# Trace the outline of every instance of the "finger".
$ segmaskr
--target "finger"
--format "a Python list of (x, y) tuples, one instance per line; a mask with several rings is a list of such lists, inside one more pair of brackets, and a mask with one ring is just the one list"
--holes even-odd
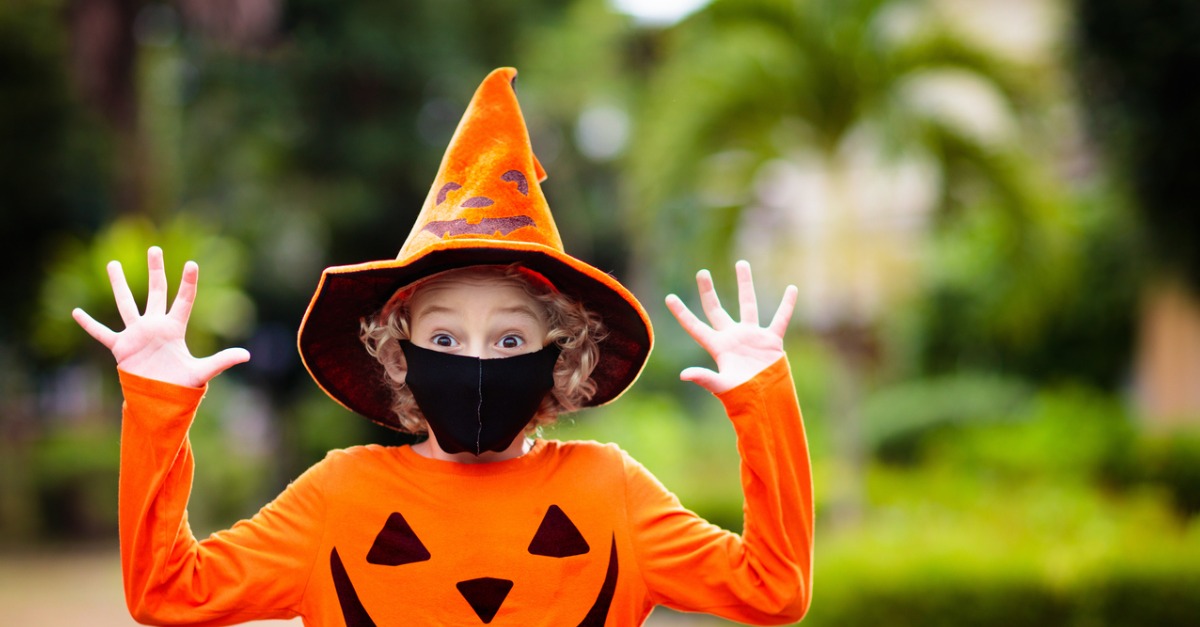
[(72, 312), (73, 319), (91, 336), (107, 348), (111, 350), (117, 339), (118, 334), (94, 319), (80, 308), (75, 308)]
[(680, 375), (680, 379), (684, 381), (688, 381), (699, 385), (705, 389), (715, 393), (722, 391), (722, 385), (720, 381), (718, 373), (706, 368), (698, 367), (690, 367), (683, 370)]
[(228, 348), (213, 355), (199, 360), (198, 366), (201, 377), (206, 382), (233, 366), (247, 362), (250, 358), (249, 352), (243, 348)]
[(752, 277), (750, 264), (744, 260), (740, 260), (735, 264), (738, 286), (738, 293), (740, 313), (740, 319), (743, 324), (758, 326), (759, 320), (757, 302)]
[(148, 249), (147, 254), (149, 281), (146, 307), (145, 311), (146, 315), (155, 314), (164, 314), (166, 310), (167, 291), (168, 287), (165, 272), (162, 249), (157, 246), (153, 246)]
[(793, 285), (789, 285), (786, 289), (782, 300), (769, 326), (769, 330), (782, 339), (790, 323), (791, 318), (793, 314), (798, 295), (798, 289)]
[(185, 262), (180, 285), (168, 315), (186, 326), (192, 310), (197, 291), (198, 277), (198, 265), (192, 261)]
[(708, 346), (708, 339), (713, 330), (696, 316), (678, 296), (671, 294), (666, 297), (666, 303), (668, 308), (678, 321), (683, 329), (699, 344), (707, 350)]
[(123, 321), (127, 327), (136, 322), (140, 316), (136, 303), (127, 283), (121, 264), (117, 261), (111, 261), (107, 266), (108, 273), (118, 311)]
[(722, 330), (737, 323), (735, 322), (722, 307), (715, 289), (712, 277), (708, 270), (700, 270), (697, 274), (697, 282), (702, 308), (713, 329)]

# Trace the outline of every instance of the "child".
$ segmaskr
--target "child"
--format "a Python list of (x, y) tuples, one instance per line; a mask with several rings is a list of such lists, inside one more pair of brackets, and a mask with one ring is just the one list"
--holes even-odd
[(746, 503), (744, 533), (739, 537), (700, 520), (616, 445), (540, 440), (533, 430), (563, 411), (608, 403), (634, 383), (653, 344), (649, 319), (635, 297), (610, 276), (565, 253), (539, 185), (545, 175), (532, 153), (513, 89), (514, 69), (500, 69), (485, 78), (458, 128), (416, 224), (396, 259), (326, 269), (298, 334), (301, 356), (314, 379), (335, 401), (379, 423), (429, 437), (413, 447), (364, 446), (330, 452), (253, 517), (197, 543), (185, 522), (193, 463), (186, 433), (209, 379), (250, 357), (237, 347), (200, 360), (191, 356), (182, 339), (197, 286), (198, 267), (186, 263), (178, 296), (168, 311), (161, 250), (149, 250), (150, 288), (144, 315), (139, 313), (117, 262), (108, 267), (124, 331), (115, 333), (77, 309), (73, 315), (86, 331), (115, 353), (125, 396), (120, 477), (121, 550), (127, 602), (135, 618), (145, 623), (215, 625), (302, 615), (305, 625), (639, 625), (657, 604), (759, 624), (793, 623), (807, 611), (811, 590), (813, 511), (808, 451), (782, 341), (797, 294), (790, 286), (769, 326), (760, 327), (749, 265), (737, 264), (740, 322), (722, 309), (707, 271), (697, 275), (705, 325), (674, 295), (666, 304), (690, 335), (714, 357), (718, 369), (688, 368), (680, 375), (719, 396), (737, 430)]

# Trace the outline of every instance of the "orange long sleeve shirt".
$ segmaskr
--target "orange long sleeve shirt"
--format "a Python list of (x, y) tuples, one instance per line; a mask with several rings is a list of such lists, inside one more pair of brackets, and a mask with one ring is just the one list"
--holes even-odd
[(809, 606), (812, 574), (813, 508), (809, 457), (801, 417), (786, 359), (782, 359), (748, 382), (719, 396), (735, 426), (742, 462), (745, 520), (742, 536), (715, 527), (686, 509), (647, 470), (613, 444), (537, 440), (529, 453), (504, 462), (470, 465), (426, 459), (406, 447), (361, 446), (330, 452), (256, 515), (202, 541), (195, 540), (185, 518), (194, 465), (187, 432), (205, 390), (181, 387), (121, 373), (125, 401), (121, 451), (120, 512), (121, 552), (127, 603), (138, 622), (165, 625), (223, 625), (258, 619), (302, 617), (308, 626), (479, 625), (640, 625), (655, 605), (709, 613), (746, 623), (777, 624), (798, 621)]

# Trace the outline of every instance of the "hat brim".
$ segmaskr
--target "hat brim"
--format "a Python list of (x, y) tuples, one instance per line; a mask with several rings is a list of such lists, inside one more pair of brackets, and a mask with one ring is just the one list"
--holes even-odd
[(584, 406), (604, 405), (621, 395), (640, 375), (652, 347), (653, 334), (648, 315), (634, 296), (611, 275), (560, 251), (535, 243), (508, 242), (504, 247), (480, 246), (479, 240), (463, 239), (442, 241), (423, 250), (419, 256), (409, 259), (378, 261), (326, 268), (299, 329), (298, 346), (304, 364), (321, 389), (341, 405), (382, 425), (398, 429), (399, 423), (391, 409), (392, 399), (381, 364), (368, 354), (359, 337), (360, 320), (379, 311), (396, 290), (417, 280), (447, 270), (476, 265), (503, 265), (518, 263), (547, 277), (559, 290), (575, 298), (602, 318), (608, 334), (599, 344), (600, 358), (592, 376), (597, 386), (596, 393)]

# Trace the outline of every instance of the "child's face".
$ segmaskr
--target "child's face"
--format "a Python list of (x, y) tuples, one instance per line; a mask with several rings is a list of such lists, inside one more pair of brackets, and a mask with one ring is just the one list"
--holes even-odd
[(487, 359), (502, 358), (537, 351), (544, 347), (549, 330), (541, 305), (517, 285), (487, 277), (473, 277), (468, 275), (445, 277), (420, 288), (410, 302), (411, 319), (410, 323), (411, 341), (421, 347), (459, 355)]

